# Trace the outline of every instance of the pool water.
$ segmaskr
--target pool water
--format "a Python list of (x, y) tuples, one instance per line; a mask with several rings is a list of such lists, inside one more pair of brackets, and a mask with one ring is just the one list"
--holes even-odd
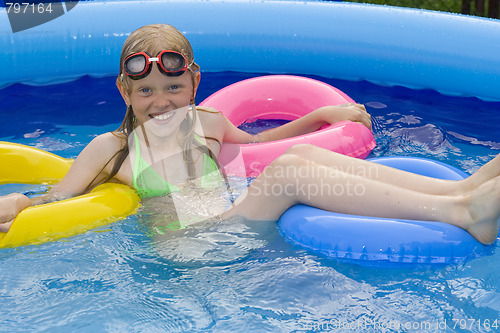
[[(174, 232), (157, 241), (147, 237), (138, 215), (82, 235), (52, 243), (0, 250), (0, 331), (17, 332), (297, 332), (337, 331), (346, 332), (500, 332), (500, 255), (496, 244), (492, 254), (457, 265), (441, 266), (360, 267), (317, 256), (283, 241), (274, 222), (255, 224), (236, 219), (227, 223), (209, 223)], [(469, 98), (444, 96), (434, 91), (379, 86), (366, 82), (351, 82), (314, 77), (340, 88), (360, 103), (364, 103), (372, 116), (375, 137), (378, 144), (371, 156), (420, 156), (441, 160), (470, 173), (500, 153), (500, 103)], [(101, 133), (118, 128), (126, 108), (114, 85), (114, 78), (83, 77), (75, 82), (41, 87), (16, 85), (0, 90), (1, 108), (0, 139), (35, 146), (66, 157), (75, 157), (92, 138)], [(204, 73), (198, 97), (198, 103), (213, 92), (231, 83), (257, 75), (238, 73)], [(7, 185), (0, 187), (0, 195), (15, 191), (42, 191), (42, 186)]]

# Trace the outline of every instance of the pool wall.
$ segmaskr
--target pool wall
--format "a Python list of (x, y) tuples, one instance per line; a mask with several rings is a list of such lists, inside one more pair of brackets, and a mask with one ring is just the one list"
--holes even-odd
[(170, 23), (185, 33), (193, 45), (196, 59), (204, 71), (226, 71), (309, 74), (353, 80), (365, 80), (384, 85), (401, 85), (417, 89), (428, 88), (452, 95), (475, 96), (488, 100), (500, 100), (500, 21), (496, 20), (397, 7), (331, 2), (256, 1), (205, 1), (184, 0), (170, 1), (81, 2), (69, 12), (52, 21), (24, 31), (12, 33), (5, 9), (0, 7), (0, 61), (2, 68), (0, 87), (15, 83), (42, 84), (72, 80), (82, 75), (107, 76), (117, 73), (121, 46), (129, 33), (140, 26), (152, 23)]

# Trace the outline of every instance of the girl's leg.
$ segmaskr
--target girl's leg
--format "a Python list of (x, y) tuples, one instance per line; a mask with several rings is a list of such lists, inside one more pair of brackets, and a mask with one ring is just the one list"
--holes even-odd
[(305, 159), (310, 160), (328, 167), (333, 168), (345, 173), (351, 173), (359, 175), (365, 175), (368, 177), (376, 177), (378, 181), (394, 185), (419, 192), (438, 195), (443, 194), (455, 194), (472, 190), (481, 184), (495, 177), (500, 175), (500, 155), (499, 155), (465, 180), (460, 182), (444, 180), (440, 180), (400, 170), (379, 164), (351, 157), (336, 153), (311, 145), (298, 145), (291, 148), (287, 153), (297, 155)]
[[(257, 220), (277, 220), (285, 210), (297, 203), (302, 203), (334, 212), (377, 217), (440, 221), (455, 225), (468, 231), (482, 243), (492, 243), (498, 234), (498, 217), (500, 213), (500, 177), (491, 180), (472, 192), (449, 195), (440, 195), (424, 193), (386, 181), (392, 169), (397, 173), (401, 183), (412, 184), (412, 183), (396, 170), (391, 168), (384, 170), (385, 176), (380, 178), (368, 176), (364, 173), (342, 172), (335, 166), (328, 166), (288, 153), (275, 160), (252, 184), (248, 189), (236, 202), (233, 208), (223, 214), (223, 217), (238, 215)], [(428, 187), (436, 188), (441, 181), (424, 177)]]

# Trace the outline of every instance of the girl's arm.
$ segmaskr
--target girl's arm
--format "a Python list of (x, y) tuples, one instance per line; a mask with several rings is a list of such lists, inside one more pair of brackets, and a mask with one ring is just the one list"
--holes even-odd
[(115, 155), (121, 148), (123, 140), (111, 133), (105, 133), (93, 139), (82, 151), (75, 160), (68, 172), (61, 181), (48, 192), (45, 196), (39, 197), (41, 199), (34, 198), (35, 204), (37, 200), (43, 200), (54, 201), (69, 198), (86, 193), (99, 183), (105, 179), (112, 166), (112, 160)]
[(257, 142), (264, 142), (282, 139), (310, 133), (317, 130), (323, 126), (346, 120), (361, 123), (371, 130), (371, 116), (367, 112), (364, 106), (360, 104), (351, 103), (335, 106), (327, 106), (319, 108), (308, 114), (300, 118), (283, 125), (279, 127), (264, 131), (255, 136)]
[(365, 107), (360, 104), (350, 103), (336, 106), (327, 106), (319, 108), (308, 114), (300, 118), (278, 127), (264, 131), (255, 135), (252, 135), (239, 129), (226, 119), (226, 122), (223, 141), (228, 142), (239, 143), (264, 142), (278, 140), (305, 134), (315, 131), (325, 125), (332, 124), (341, 121), (347, 120), (361, 123), (371, 130), (371, 116), (366, 111)]
[(24, 194), (14, 193), (6, 196), (0, 197), (0, 232), (7, 232), (18, 213), (27, 207), (70, 198), (84, 193), (88, 191), (100, 181), (104, 180), (106, 175), (106, 168), (108, 163), (120, 148), (121, 142), (119, 138), (110, 133), (106, 133), (95, 138), (79, 155), (64, 178), (56, 185), (51, 188), (47, 193), (40, 196), (29, 199)]
[(25, 195), (17, 193), (13, 193), (2, 197), (0, 197), (0, 232), (7, 232), (18, 213), (31, 205), (30, 199), (25, 196)]

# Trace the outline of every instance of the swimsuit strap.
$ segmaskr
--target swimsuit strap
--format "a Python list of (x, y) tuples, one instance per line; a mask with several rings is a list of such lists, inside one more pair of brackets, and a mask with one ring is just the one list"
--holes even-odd
[[(203, 159), (204, 157), (203, 165), (202, 176), (200, 181), (203, 188), (207, 188), (214, 187), (214, 185), (219, 184), (222, 178), (222, 175), (216, 163), (208, 154), (204, 154)], [(206, 145), (196, 133), (194, 133), (194, 137), (197, 141), (203, 145)]]

